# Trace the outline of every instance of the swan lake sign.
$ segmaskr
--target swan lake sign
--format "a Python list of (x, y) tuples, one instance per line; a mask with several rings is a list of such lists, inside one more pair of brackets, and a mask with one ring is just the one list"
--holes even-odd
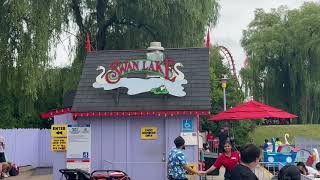
[[(184, 76), (184, 73), (180, 69), (184, 66), (180, 63), (175, 63), (173, 59), (157, 60), (156, 59), (161, 59), (164, 57), (157, 54), (150, 53), (149, 55), (147, 52), (147, 59), (132, 59), (121, 62), (118, 60), (110, 64), (110, 69), (106, 71), (104, 66), (99, 66), (96, 70), (101, 72), (96, 78), (96, 82), (94, 82), (92, 86), (95, 88), (102, 88), (105, 90), (110, 90), (122, 87), (128, 88), (128, 95), (134, 95), (146, 92), (151, 92), (157, 95), (163, 95), (168, 94), (179, 97), (183, 97), (187, 94), (184, 90), (183, 84), (187, 84), (187, 81)], [(140, 77), (142, 73), (143, 77)]]

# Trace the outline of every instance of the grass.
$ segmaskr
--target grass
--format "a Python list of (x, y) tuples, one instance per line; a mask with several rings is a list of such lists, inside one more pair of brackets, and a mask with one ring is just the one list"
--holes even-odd
[(285, 141), (284, 137), (285, 133), (287, 133), (291, 136), (287, 139), (290, 144), (294, 144), (294, 137), (297, 136), (301, 136), (306, 138), (319, 139), (320, 139), (320, 125), (270, 125), (268, 126), (257, 126), (254, 132), (252, 133), (251, 133), (250, 137), (256, 145), (263, 145), (264, 141), (264, 139), (268, 139), (269, 140), (269, 142), (272, 137), (279, 137), (282, 142), (284, 143)]

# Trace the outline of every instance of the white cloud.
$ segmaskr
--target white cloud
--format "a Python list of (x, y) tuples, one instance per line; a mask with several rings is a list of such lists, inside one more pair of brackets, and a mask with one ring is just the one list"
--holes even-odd
[[(262, 8), (268, 11), (272, 8), (277, 8), (281, 5), (286, 5), (290, 9), (297, 8), (302, 5), (306, 1), (300, 0), (221, 0), (219, 1), (221, 8), (220, 15), (217, 26), (212, 30), (210, 35), (211, 39), (211, 43), (222, 45), (228, 48), (235, 60), (236, 68), (238, 72), (243, 66), (244, 61), (245, 57), (245, 53), (240, 44), (240, 40), (242, 36), (242, 32), (253, 19), (254, 17), (254, 10), (257, 8)], [(68, 34), (64, 34), (66, 35), (62, 35), (63, 43), (59, 43), (57, 49), (57, 54), (56, 58), (53, 63), (53, 65), (58, 66), (62, 66), (71, 65), (73, 52), (72, 54), (70, 47), (74, 47), (76, 38)], [(314, 0), (306, 0), (309, 1), (316, 1)], [(65, 38), (67, 37), (72, 39)]]
[[(298, 8), (306, 1), (300, 0), (219, 0), (221, 8), (220, 15), (217, 26), (212, 30), (210, 34), (211, 39), (211, 43), (215, 44), (222, 45), (228, 48), (234, 58), (235, 63), (237, 72), (242, 68), (245, 58), (245, 54), (243, 49), (241, 46), (240, 41), (242, 37), (242, 32), (247, 26), (254, 18), (254, 10), (258, 8), (262, 8), (268, 12), (271, 8), (277, 8), (282, 5), (286, 5), (290, 9)], [(309, 1), (320, 2), (313, 0), (307, 0)]]

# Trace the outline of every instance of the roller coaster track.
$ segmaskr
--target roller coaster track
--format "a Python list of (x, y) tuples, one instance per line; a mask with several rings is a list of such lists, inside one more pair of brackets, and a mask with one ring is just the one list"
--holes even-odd
[(231, 72), (236, 80), (238, 80), (237, 76), (236, 71), (235, 65), (233, 57), (228, 49), (224, 46), (219, 46), (220, 51), (223, 55), (224, 57), (228, 62), (231, 69)]

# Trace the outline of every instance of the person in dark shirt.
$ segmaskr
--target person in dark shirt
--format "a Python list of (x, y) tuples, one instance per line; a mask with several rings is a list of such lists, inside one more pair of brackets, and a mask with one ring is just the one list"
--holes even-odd
[(278, 177), (277, 175), (278, 180), (301, 180), (301, 177), (299, 169), (296, 166), (292, 165), (287, 165), (283, 167), (282, 167), (280, 171), (279, 172)]
[(240, 159), (240, 164), (236, 165), (231, 171), (231, 176), (230, 180), (258, 180), (257, 176), (254, 174), (252, 170), (256, 167), (259, 162), (260, 153), (260, 149), (256, 146), (252, 144), (248, 144), (243, 147), (240, 152), (240, 156), (241, 160)]
[(218, 150), (220, 154), (221, 153), (224, 151), (224, 145), (228, 138), (228, 133), (227, 129), (226, 129), (222, 127), (220, 131), (220, 134), (218, 135), (219, 141), (219, 146)]
[[(316, 170), (317, 170), (319, 175), (316, 176), (319, 176), (320, 176), (320, 162), (318, 162), (317, 164), (316, 162), (315, 168), (316, 166)], [(319, 178), (320, 178), (320, 177), (319, 177)]]
[(300, 171), (300, 173), (306, 176), (309, 175), (308, 169), (307, 169), (305, 164), (302, 162), (297, 162), (296, 167), (297, 165), (297, 167)]

